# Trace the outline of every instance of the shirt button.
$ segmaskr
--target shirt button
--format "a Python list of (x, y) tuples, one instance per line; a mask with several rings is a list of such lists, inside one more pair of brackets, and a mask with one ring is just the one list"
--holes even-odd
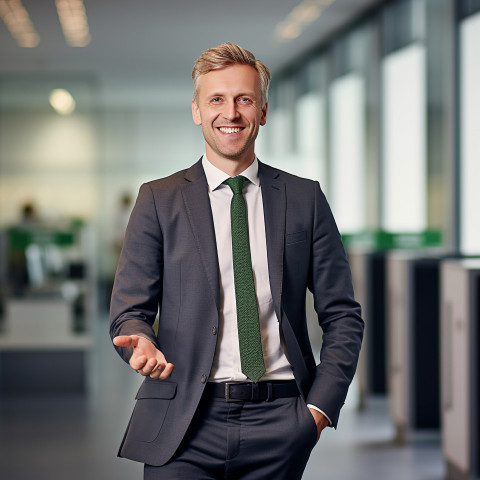
[(207, 377), (206, 375), (202, 375), (201, 379), (201, 383), (205, 384), (207, 381)]
[(212, 329), (212, 334), (215, 335), (217, 334), (217, 328), (214, 326)]

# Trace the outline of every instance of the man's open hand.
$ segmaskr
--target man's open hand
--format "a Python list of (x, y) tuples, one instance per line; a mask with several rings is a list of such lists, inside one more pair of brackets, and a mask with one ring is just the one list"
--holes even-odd
[(167, 362), (163, 353), (156, 348), (149, 340), (143, 337), (135, 335), (125, 336), (118, 336), (113, 339), (113, 343), (118, 347), (133, 347), (133, 353), (129, 361), (130, 367), (144, 376), (149, 376), (152, 378), (158, 378), (163, 380), (169, 377), (173, 370), (174, 365)]

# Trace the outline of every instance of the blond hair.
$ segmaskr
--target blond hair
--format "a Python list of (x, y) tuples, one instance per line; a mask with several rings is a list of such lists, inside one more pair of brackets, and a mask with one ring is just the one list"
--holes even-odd
[(231, 42), (227, 42), (216, 47), (211, 48), (206, 51), (196, 60), (192, 73), (192, 77), (194, 84), (194, 90), (193, 97), (196, 103), (198, 99), (198, 82), (200, 76), (214, 70), (218, 70), (224, 68), (237, 64), (248, 65), (253, 67), (259, 73), (262, 102), (263, 107), (268, 99), (268, 90), (271, 76), (269, 69), (250, 52), (242, 47)]

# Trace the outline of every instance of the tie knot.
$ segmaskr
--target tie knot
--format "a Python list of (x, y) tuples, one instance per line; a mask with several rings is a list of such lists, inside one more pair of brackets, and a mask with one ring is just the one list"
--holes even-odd
[(237, 177), (232, 177), (228, 179), (223, 183), (227, 184), (230, 187), (234, 194), (242, 194), (243, 187), (245, 182), (246, 178), (242, 176), (235, 176)]

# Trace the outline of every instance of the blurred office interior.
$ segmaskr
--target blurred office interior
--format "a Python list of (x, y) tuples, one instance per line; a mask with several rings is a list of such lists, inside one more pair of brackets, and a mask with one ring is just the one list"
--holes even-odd
[[(337, 431), (326, 431), (313, 453), (304, 479), (470, 480), (480, 478), (479, 354), (480, 294), (480, 127), (480, 0), (245, 0), (241, 2), (137, 0), (0, 0), (0, 299), (0, 479), (141, 479), (141, 466), (115, 457), (141, 380), (116, 356), (108, 336), (108, 300), (126, 223), (140, 184), (192, 165), (204, 152), (203, 136), (191, 120), (191, 69), (196, 58), (206, 49), (229, 40), (243, 45), (270, 67), (273, 75), (267, 124), (256, 139), (259, 159), (295, 174), (319, 180), (333, 210), (350, 259), (356, 294), (363, 307), (367, 333), (358, 369)], [(314, 327), (315, 316), (308, 297), (312, 344), (319, 351), (322, 337)]]

